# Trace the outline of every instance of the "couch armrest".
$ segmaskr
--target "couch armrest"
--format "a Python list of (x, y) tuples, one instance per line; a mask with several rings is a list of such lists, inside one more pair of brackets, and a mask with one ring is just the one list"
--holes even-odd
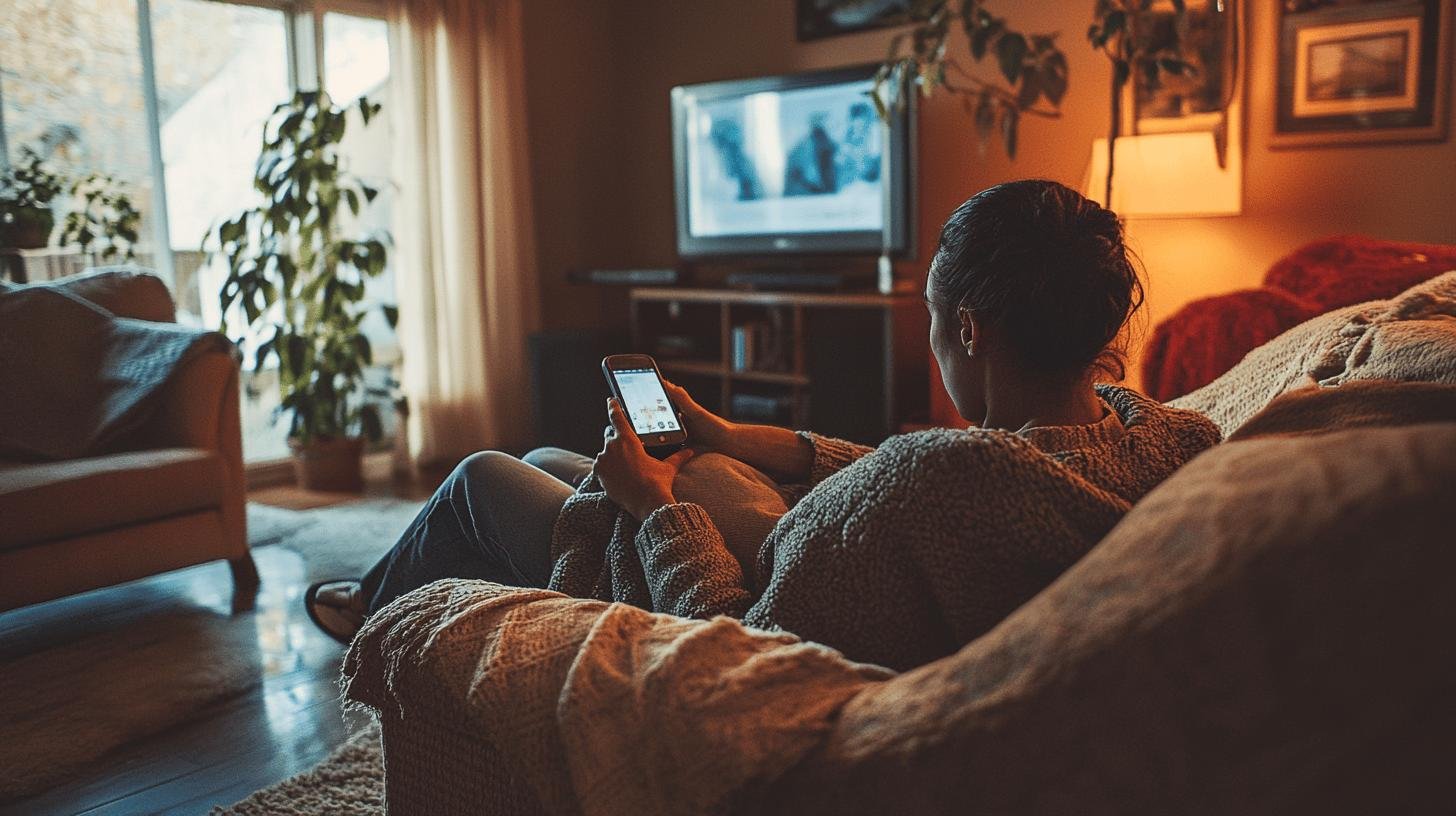
[(226, 550), (234, 557), (247, 553), (244, 504), (246, 484), (242, 457), (238, 363), (232, 354), (224, 351), (207, 351), (188, 360), (166, 386), (158, 409), (148, 421), (141, 437), (142, 447), (185, 447), (206, 449), (218, 453), (224, 461), (226, 490), (221, 511), (227, 538)]

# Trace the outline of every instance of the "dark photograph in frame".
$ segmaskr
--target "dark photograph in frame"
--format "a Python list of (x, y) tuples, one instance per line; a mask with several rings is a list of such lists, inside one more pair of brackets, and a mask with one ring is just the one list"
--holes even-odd
[(1213, 130), (1222, 126), (1226, 109), (1232, 100), (1241, 43), (1237, 28), (1238, 12), (1232, 0), (1186, 0), (1184, 14), (1178, 15), (1171, 0), (1153, 0), (1151, 7), (1140, 16), (1136, 34), (1145, 49), (1157, 50), (1170, 41), (1175, 28), (1181, 45), (1182, 56), (1191, 68), (1180, 74), (1152, 70), (1135, 72), (1128, 90), (1129, 132), (1137, 134)]
[(796, 0), (796, 27), (797, 39), (801, 42), (869, 30), (903, 25), (910, 22), (909, 11), (912, 0)]
[(1399, 2), (1344, 3), (1300, 10), (1281, 10), (1279, 22), (1278, 86), (1271, 147), (1288, 147), (1409, 141), (1438, 141), (1446, 139), (1450, 86), (1452, 0), (1403, 0)]

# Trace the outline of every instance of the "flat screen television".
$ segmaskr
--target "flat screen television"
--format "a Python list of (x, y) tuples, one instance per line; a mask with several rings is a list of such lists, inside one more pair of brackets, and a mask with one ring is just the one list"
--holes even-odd
[(876, 64), (808, 73), (681, 86), (672, 89), (678, 253), (685, 258), (737, 255), (820, 254), (908, 255), (914, 234), (912, 190), (915, 94), (906, 94), (903, 104), (889, 104), (889, 122), (881, 120), (870, 97)]

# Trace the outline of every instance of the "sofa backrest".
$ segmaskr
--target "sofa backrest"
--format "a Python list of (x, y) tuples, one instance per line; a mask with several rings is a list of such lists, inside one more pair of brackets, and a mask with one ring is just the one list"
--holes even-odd
[(1431, 812), (1432, 804), (1449, 804), (1449, 759), (1456, 754), (1456, 637), (1456, 593), (1450, 588), (1456, 557), (1449, 507), (1456, 506), (1456, 422), (1234, 441), (1210, 449), (1146, 497), (1085, 559), (987, 635), (950, 657), (870, 688), (848, 703), (827, 743), (763, 797), (771, 813), (1307, 813)]
[(117, 316), (154, 322), (175, 322), (175, 303), (166, 284), (152, 271), (136, 266), (111, 266), (89, 269), (83, 273), (33, 285), (60, 289), (97, 305)]

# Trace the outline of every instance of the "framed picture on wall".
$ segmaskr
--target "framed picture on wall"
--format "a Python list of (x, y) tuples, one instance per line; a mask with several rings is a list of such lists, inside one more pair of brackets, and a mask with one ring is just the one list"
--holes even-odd
[(1180, 14), (1172, 0), (1154, 0), (1139, 17), (1135, 35), (1142, 50), (1159, 51), (1176, 38), (1181, 55), (1190, 67), (1179, 75), (1157, 70), (1135, 70), (1124, 97), (1124, 132), (1136, 134), (1221, 130), (1224, 126), (1227, 110), (1236, 97), (1242, 46), (1237, 0), (1185, 0)]
[(1396, 2), (1348, 2), (1305, 9), (1280, 11), (1278, 82), (1272, 148), (1446, 139), (1450, 97), (1452, 0), (1400, 0)]
[(800, 42), (879, 28), (901, 25), (910, 22), (909, 12), (912, 0), (796, 0), (796, 33)]

